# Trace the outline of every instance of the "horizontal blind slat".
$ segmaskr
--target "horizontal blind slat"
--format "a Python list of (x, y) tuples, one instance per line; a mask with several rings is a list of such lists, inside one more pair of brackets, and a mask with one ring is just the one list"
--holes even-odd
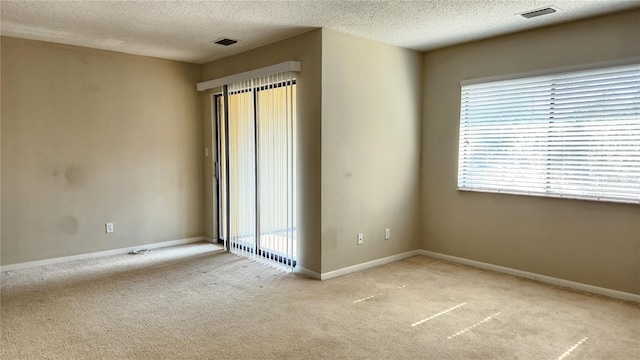
[(480, 187), (472, 188), (459, 186), (458, 190), (477, 192), (484, 192), (519, 195), (534, 196), (557, 198), (604, 201), (634, 204), (640, 204), (640, 200), (636, 200), (629, 196), (617, 196), (613, 195), (601, 196), (576, 192), (576, 194), (540, 192), (534, 192), (525, 190), (513, 189), (505, 189), (497, 187), (495, 188), (484, 188)]
[(639, 75), (638, 71), (640, 64), (633, 64), (623, 66), (604, 69), (590, 70), (560, 74), (554, 74), (515, 79), (497, 81), (467, 85), (463, 87), (463, 90), (479, 92), (487, 89), (516, 88), (558, 81), (565, 79), (571, 79), (574, 81), (602, 78), (613, 79)]

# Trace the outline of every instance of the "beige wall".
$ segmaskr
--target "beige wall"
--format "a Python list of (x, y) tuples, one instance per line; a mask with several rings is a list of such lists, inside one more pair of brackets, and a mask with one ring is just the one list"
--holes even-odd
[[(1, 81), (1, 71), (0, 72), (0, 266), (2, 263), (2, 223), (1, 218), (2, 220), (2, 195), (1, 197), (2, 192), (1, 188), (2, 188), (2, 142), (2, 110), (1, 112), (2, 104), (2, 97), (1, 88), (2, 90)], [(2, 49), (2, 37), (0, 37), (0, 68), (1, 70)]]
[[(322, 273), (419, 248), (420, 189), (421, 75), (422, 69), (420, 53), (323, 29), (322, 108)], [(384, 230), (388, 226), (391, 230), (391, 240), (384, 240)], [(357, 235), (364, 232), (364, 245), (357, 245)]]
[[(199, 67), (195, 65), (78, 47), (9, 38), (1, 38), (2, 164), (2, 265), (112, 249), (203, 235), (202, 145), (201, 104), (195, 86), (200, 74)], [(115, 222), (114, 234), (105, 234), (104, 222)]]
[[(302, 266), (312, 271), (320, 272), (320, 188), (321, 104), (321, 84), (322, 30), (316, 30), (301, 35), (203, 65), (202, 70), (202, 80), (210, 80), (291, 60), (301, 62), (302, 69), (297, 78), (298, 106), (297, 120), (298, 150), (297, 172), (298, 182), (298, 231), (299, 261)], [(204, 159), (205, 172), (205, 191), (211, 194), (213, 181), (212, 176), (212, 159)], [(207, 113), (203, 116), (205, 144), (211, 148), (211, 120), (210, 113), (207, 109)], [(212, 196), (206, 196), (205, 211), (207, 217), (214, 215)], [(204, 95), (205, 107), (210, 108), (210, 96)], [(215, 235), (214, 228), (208, 225), (207, 234)]]
[(423, 133), (422, 190), (423, 249), (622, 291), (640, 294), (640, 206), (632, 205), (493, 194), (456, 192), (460, 91), (461, 80), (640, 56), (640, 11), (631, 11), (433, 51), (424, 55)]
[(209, 149), (209, 156), (203, 157), (203, 174), (202, 183), (204, 199), (203, 198), (204, 236), (212, 240), (217, 240), (219, 236), (217, 232), (217, 188), (214, 170), (215, 163), (217, 159), (215, 136), (215, 123), (212, 130), (212, 118), (213, 112), (212, 95), (217, 92), (221, 92), (221, 88), (210, 90), (200, 93), (202, 111), (203, 147)]

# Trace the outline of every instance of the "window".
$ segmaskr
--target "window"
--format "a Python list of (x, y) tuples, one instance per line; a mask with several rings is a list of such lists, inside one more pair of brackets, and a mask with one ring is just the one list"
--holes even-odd
[(481, 83), (462, 84), (459, 149), (458, 190), (465, 190), (636, 203), (640, 203), (640, 64)]

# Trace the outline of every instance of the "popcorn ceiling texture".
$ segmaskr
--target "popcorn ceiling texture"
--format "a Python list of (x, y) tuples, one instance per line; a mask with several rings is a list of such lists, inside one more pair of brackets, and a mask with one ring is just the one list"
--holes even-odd
[[(166, 2), (144, 1), (37, 2), (33, 1), (1, 2), (1, 35), (6, 36), (68, 44), (195, 63), (206, 63), (321, 27), (406, 48), (422, 51), (499, 35), (640, 6), (640, 1), (617, 0), (543, 1), (533, 0), (513, 1), (495, 0), (473, 1), (441, 0), (431, 1), (235, 1), (174, 1)], [(543, 17), (527, 20), (514, 14), (543, 7), (553, 5), (563, 11)], [(239, 43), (227, 48), (209, 43), (221, 37), (237, 39)]]

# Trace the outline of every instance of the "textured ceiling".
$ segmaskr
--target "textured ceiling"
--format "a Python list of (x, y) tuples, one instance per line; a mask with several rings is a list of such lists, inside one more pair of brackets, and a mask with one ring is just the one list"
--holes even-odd
[[(225, 57), (305, 32), (313, 28), (322, 27), (407, 48), (423, 51), (484, 38), (621, 10), (640, 7), (640, 1), (616, 0), (581, 0), (577, 1), (551, 0), (511, 0), (458, 1), (453, 0), (415, 1), (235, 1), (1, 1), (1, 35), (75, 45), (196, 63), (202, 63)], [(514, 14), (551, 5), (561, 10), (556, 13), (528, 20)], [(209, 43), (221, 37), (237, 39), (238, 43), (227, 48)]]

